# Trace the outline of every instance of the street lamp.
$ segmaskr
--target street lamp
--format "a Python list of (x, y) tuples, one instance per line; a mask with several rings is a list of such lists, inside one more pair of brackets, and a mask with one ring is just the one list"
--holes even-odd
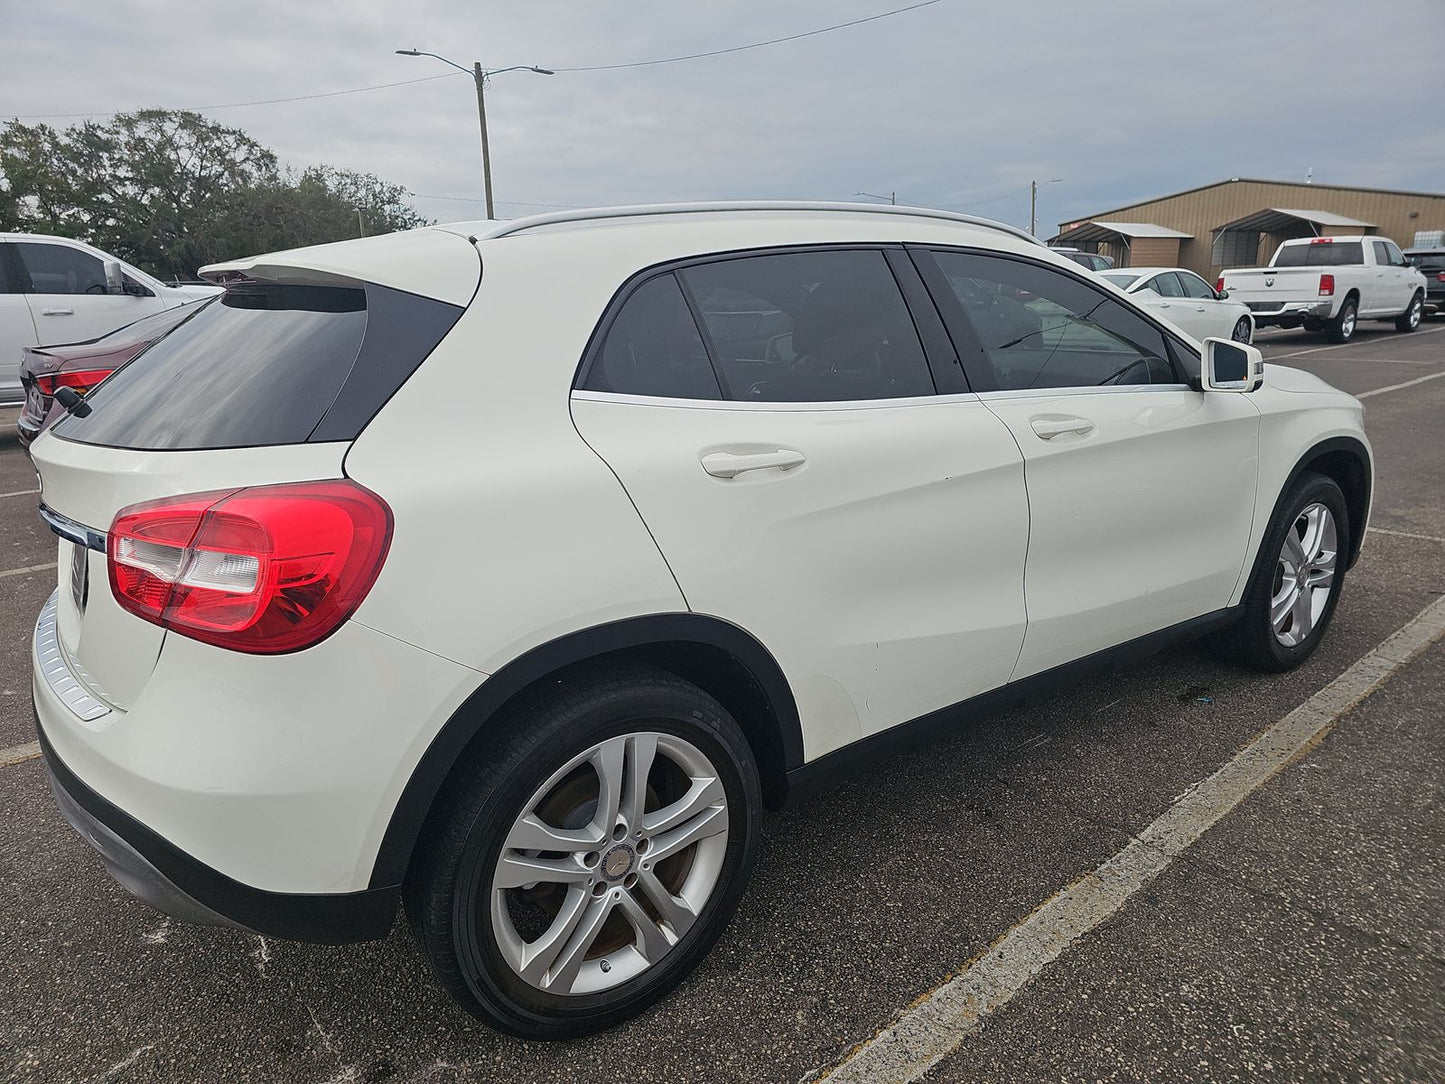
[(1037, 236), (1037, 220), (1036, 213), (1037, 191), (1041, 184), (1061, 183), (1062, 178), (1055, 178), (1040, 182), (1036, 180), (1031, 180), (1031, 197), (1030, 226), (1029, 231), (1031, 235)]
[(890, 205), (896, 205), (896, 192), (893, 192), (886, 196), (878, 194), (869, 193), (862, 191), (856, 191), (855, 196), (865, 196), (871, 198), (888, 201)]
[(417, 57), (422, 56), (431, 57), (473, 76), (476, 90), (482, 152), (486, 214), (488, 221), (495, 218), (493, 202), (489, 148), (484, 99), (485, 80), (495, 75), (518, 70), (526, 70), (542, 75), (553, 76), (554, 71), (535, 66), (515, 66), (485, 71), (478, 61), (469, 69), (435, 53), (411, 49), (394, 51), (399, 55)]

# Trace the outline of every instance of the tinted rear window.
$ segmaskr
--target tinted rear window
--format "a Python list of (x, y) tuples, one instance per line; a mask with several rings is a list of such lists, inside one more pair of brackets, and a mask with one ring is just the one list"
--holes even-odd
[(189, 450), (262, 446), (353, 438), (444, 336), (463, 310), (450, 305), (375, 286), (360, 288), (248, 284), (234, 287), (159, 340), (86, 397), (93, 407), (88, 417), (68, 416), (56, 426), (56, 436), (83, 443), (148, 450)]
[(1362, 242), (1320, 242), (1306, 244), (1285, 246), (1280, 249), (1274, 263), (1275, 267), (1360, 265), (1364, 262)]
[(1406, 253), (1406, 257), (1410, 264), (1424, 271), (1431, 272), (1445, 270), (1445, 252), (1421, 254)]

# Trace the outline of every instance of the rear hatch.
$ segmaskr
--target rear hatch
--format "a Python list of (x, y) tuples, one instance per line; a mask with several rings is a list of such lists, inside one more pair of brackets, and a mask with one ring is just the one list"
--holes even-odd
[(72, 671), (104, 705), (130, 708), (154, 668), (167, 632), (121, 607), (114, 597), (108, 576), (105, 535), (121, 510), (138, 503), (185, 494), (342, 477), (344, 456), (355, 436), (441, 340), (463, 311), (461, 306), (327, 273), (321, 286), (292, 268), (288, 283), (236, 275), (221, 298), (167, 335), (85, 397), (89, 413), (64, 417), (31, 446), (41, 483), (42, 512), (59, 535), (56, 646), (68, 655)]

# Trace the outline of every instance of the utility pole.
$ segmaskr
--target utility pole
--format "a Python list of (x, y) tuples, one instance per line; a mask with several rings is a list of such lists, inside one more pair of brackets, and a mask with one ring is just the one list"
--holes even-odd
[[(1031, 235), (1037, 236), (1037, 215), (1036, 211), (1037, 201), (1037, 192), (1041, 182), (1032, 179), (1031, 184), (1031, 198), (1030, 221), (1029, 231)], [(1042, 182), (1043, 184), (1058, 183), (1062, 181), (1059, 177)]]
[(365, 233), (363, 215), (363, 209), (359, 206), (355, 208), (358, 219), (358, 237), (366, 237)]
[(479, 62), (474, 62), (472, 70), (476, 88), (477, 104), (479, 117), (486, 215), (488, 221), (495, 219), (493, 200), (489, 148), (484, 98), (485, 73)]

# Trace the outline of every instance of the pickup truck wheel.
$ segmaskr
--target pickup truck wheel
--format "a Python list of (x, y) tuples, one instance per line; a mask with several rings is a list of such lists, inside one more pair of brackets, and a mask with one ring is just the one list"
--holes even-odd
[(1395, 326), (1397, 331), (1406, 333), (1415, 331), (1419, 326), (1423, 313), (1423, 306), (1424, 302), (1423, 295), (1417, 292), (1413, 297), (1409, 306), (1404, 313), (1395, 319)]
[(1357, 324), (1357, 303), (1352, 299), (1347, 299), (1342, 306), (1338, 316), (1325, 324), (1325, 333), (1328, 340), (1334, 343), (1347, 343), (1353, 335)]
[(436, 974), (462, 1007), (504, 1032), (530, 1039), (566, 1039), (594, 1032), (631, 1017), (669, 992), (697, 965), (720, 936), (736, 908), (756, 856), (762, 807), (758, 772), (747, 740), (729, 712), (704, 691), (664, 670), (637, 663), (596, 664), (544, 685), (507, 708), (486, 742), (470, 751), (455, 770), (405, 885), (408, 916)]
[(1306, 471), (1277, 507), (1276, 517), (1266, 531), (1243, 602), (1244, 614), (1237, 623), (1217, 634), (1214, 643), (1220, 654), (1230, 661), (1250, 669), (1281, 673), (1299, 665), (1316, 649), (1334, 613), (1343, 583), (1352, 527), (1347, 508), (1340, 486), (1328, 477)]

